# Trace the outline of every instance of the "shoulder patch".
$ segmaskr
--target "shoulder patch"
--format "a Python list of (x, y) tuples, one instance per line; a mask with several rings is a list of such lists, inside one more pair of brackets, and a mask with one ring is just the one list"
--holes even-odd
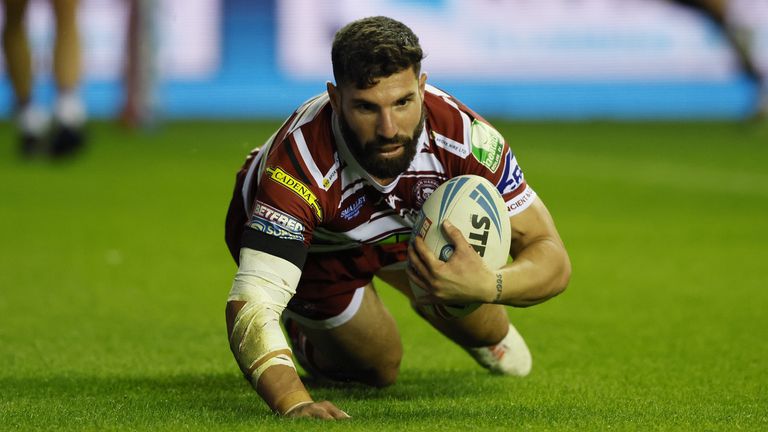
[(475, 159), (490, 170), (495, 173), (499, 166), (501, 161), (504, 144), (504, 140), (500, 133), (490, 126), (482, 122), (475, 119), (471, 125), (471, 150)]
[(265, 170), (270, 179), (290, 190), (300, 197), (313, 209), (319, 220), (322, 220), (323, 213), (317, 197), (307, 185), (296, 179), (280, 167), (269, 167)]

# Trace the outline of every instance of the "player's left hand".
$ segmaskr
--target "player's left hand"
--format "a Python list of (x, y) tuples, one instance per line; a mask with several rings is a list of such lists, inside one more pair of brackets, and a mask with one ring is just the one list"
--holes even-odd
[(415, 299), (417, 304), (428, 304), (441, 303), (452, 304), (487, 303), (492, 301), (495, 297), (495, 276), (486, 266), (482, 259), (467, 241), (459, 229), (446, 220), (442, 225), (443, 230), (454, 247), (454, 251), (447, 261), (441, 261), (425, 245), (423, 238), (417, 236), (408, 249), (409, 264), (407, 271), (410, 281), (426, 291), (428, 294)]

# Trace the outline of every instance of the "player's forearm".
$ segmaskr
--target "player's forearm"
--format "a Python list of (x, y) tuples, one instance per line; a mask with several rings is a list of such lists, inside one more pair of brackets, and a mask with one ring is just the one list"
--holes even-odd
[[(231, 350), (245, 377), (270, 408), (277, 413), (285, 415), (302, 404), (313, 402), (295, 370), (291, 352), (287, 347), (269, 352), (260, 352), (250, 349), (254, 341), (262, 340), (270, 338), (283, 337), (275, 323), (260, 323), (251, 321), (247, 330), (250, 335), (246, 338), (239, 337), (235, 331), (237, 327), (236, 318), (246, 303), (239, 301), (231, 301), (227, 303), (226, 313), (227, 325)], [(266, 331), (279, 334), (259, 334)]]
[(240, 265), (228, 299), (226, 314), (230, 348), (243, 374), (272, 409), (281, 414), (287, 414), (296, 407), (312, 401), (296, 373), (291, 352), (279, 323), (280, 317), (294, 292), (301, 272), (290, 262), (265, 253), (243, 248), (240, 255)]
[[(313, 402), (293, 367), (283, 364), (275, 364), (265, 369), (263, 366), (277, 358), (281, 358), (285, 361), (293, 358), (290, 349), (284, 349), (262, 354), (258, 360), (253, 361), (248, 354), (243, 354), (239, 346), (231, 343), (235, 319), (246, 302), (238, 301), (231, 301), (227, 303), (226, 314), (227, 328), (233, 354), (245, 377), (270, 408), (277, 413), (284, 415), (302, 404)], [(250, 329), (255, 332), (263, 331), (266, 326), (260, 328), (258, 324)]]
[(514, 261), (501, 269), (493, 272), (494, 282), (494, 302), (519, 307), (524, 307), (537, 304), (557, 295), (565, 289), (570, 278), (571, 268), (570, 261), (562, 243), (555, 239), (546, 237), (533, 242), (526, 246), (518, 255)]

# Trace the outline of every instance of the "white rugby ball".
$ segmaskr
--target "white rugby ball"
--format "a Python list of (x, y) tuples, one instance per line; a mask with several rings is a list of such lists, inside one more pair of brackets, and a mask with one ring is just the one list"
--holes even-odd
[[(511, 229), (505, 201), (494, 185), (485, 178), (474, 175), (463, 175), (451, 179), (438, 187), (429, 197), (423, 205), (413, 229), (412, 238), (419, 236), (423, 238), (426, 245), (440, 260), (447, 261), (453, 252), (454, 247), (444, 233), (442, 224), (446, 219), (461, 231), (469, 243), (482, 258), (485, 265), (490, 269), (495, 270), (505, 265), (508, 259), (511, 239)], [(429, 305), (422, 308), (426, 313), (445, 319), (451, 319), (464, 317), (479, 307), (481, 303), (464, 305), (445, 305), (441, 304)], [(412, 291), (417, 298), (425, 294), (424, 290), (411, 283)]]

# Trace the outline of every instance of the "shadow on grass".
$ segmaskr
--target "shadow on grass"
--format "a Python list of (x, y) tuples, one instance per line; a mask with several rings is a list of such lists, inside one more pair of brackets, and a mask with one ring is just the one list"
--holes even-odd
[(438, 370), (408, 371), (402, 372), (394, 385), (384, 388), (374, 388), (356, 383), (341, 383), (315, 380), (311, 377), (303, 377), (302, 381), (312, 394), (319, 398), (334, 400), (342, 399), (353, 402), (380, 401), (396, 402), (401, 401), (421, 401), (427, 404), (434, 400), (461, 399), (466, 398), (467, 394), (492, 397), (502, 388), (514, 387), (515, 383), (520, 383), (519, 379), (508, 377), (490, 376), (485, 370)]
[[(0, 387), (5, 395), (0, 401), (0, 422), (11, 427), (31, 428), (112, 428), (117, 427), (140, 428), (174, 428), (181, 425), (231, 427), (275, 425), (277, 419), (249, 386), (236, 372), (213, 374), (189, 374), (146, 376), (104, 376), (72, 375), (17, 378), (12, 377), (0, 378)], [(466, 408), (460, 409), (468, 400), (498, 397), (498, 388), (515, 383), (504, 378), (490, 377), (483, 371), (411, 371), (403, 372), (397, 384), (384, 389), (376, 389), (357, 384), (318, 386), (308, 381), (308, 387), (316, 400), (330, 400), (361, 416), (360, 421), (390, 423), (424, 416), (425, 412), (438, 413), (445, 420), (456, 421), (466, 414)], [(487, 414), (495, 408), (475, 408)]]
[[(74, 375), (0, 378), (0, 429), (76, 430), (129, 429), (163, 430), (196, 429), (303, 431), (307, 423), (302, 421), (286, 423), (272, 414), (244, 380), (236, 372), (222, 373), (140, 376), (102, 376)], [(482, 370), (406, 370), (394, 386), (381, 390), (358, 385), (309, 386), (316, 400), (331, 400), (354, 416), (355, 430), (399, 428), (406, 424), (414, 430), (454, 430), (458, 428), (540, 426), (545, 428), (583, 429), (603, 429), (612, 425), (654, 425), (658, 419), (671, 417), (674, 412), (646, 401), (618, 400), (597, 402), (592, 398), (566, 394), (554, 395), (522, 380), (506, 377), (490, 376)], [(673, 424), (680, 425), (692, 419), (683, 417)], [(327, 430), (347, 430), (348, 426), (339, 425)]]

